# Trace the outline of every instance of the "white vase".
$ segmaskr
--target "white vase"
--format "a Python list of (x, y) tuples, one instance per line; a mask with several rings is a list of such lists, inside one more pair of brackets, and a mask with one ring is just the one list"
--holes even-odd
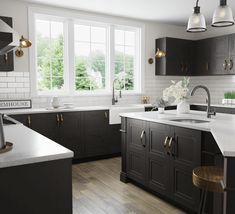
[(190, 107), (189, 103), (185, 100), (182, 100), (181, 102), (177, 104), (177, 113), (180, 114), (185, 114), (190, 112)]
[(159, 107), (158, 109), (158, 113), (161, 114), (165, 113), (164, 112), (164, 107)]
[(53, 97), (51, 101), (51, 104), (53, 108), (59, 108), (60, 106), (60, 101), (58, 97)]

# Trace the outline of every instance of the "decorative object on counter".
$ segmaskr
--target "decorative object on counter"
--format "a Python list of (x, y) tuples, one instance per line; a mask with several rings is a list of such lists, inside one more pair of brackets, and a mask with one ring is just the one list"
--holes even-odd
[(181, 114), (189, 113), (190, 109), (189, 103), (187, 102), (189, 90), (189, 86), (190, 78), (184, 77), (184, 79), (178, 82), (176, 82), (172, 80), (172, 85), (168, 88), (166, 88), (163, 92), (163, 98), (164, 100), (169, 102), (170, 98), (174, 97), (173, 98), (176, 100), (173, 102), (177, 103), (177, 111), (180, 115)]
[(216, 9), (214, 12), (212, 22), (212, 27), (226, 27), (234, 25), (234, 21), (232, 9), (227, 5), (227, 0), (220, 0), (220, 4)]
[(30, 100), (0, 100), (0, 109), (3, 109), (1, 110), (6, 109), (28, 109), (32, 108), (32, 101)]
[(13, 146), (13, 144), (5, 141), (4, 131), (3, 126), (3, 114), (0, 113), (0, 154), (3, 153), (7, 152), (11, 150)]
[[(165, 109), (166, 106), (167, 108), (168, 103), (169, 105), (168, 101), (166, 101), (162, 98), (159, 99), (158, 98), (155, 105), (157, 106), (155, 108), (158, 108), (158, 112), (161, 114), (163, 114)], [(154, 108), (152, 109), (153, 111), (154, 109)]]
[(32, 42), (29, 40), (23, 37), (23, 34), (20, 39), (20, 44), (18, 48), (15, 52), (15, 54), (17, 57), (21, 57), (25, 54), (24, 53), (22, 49), (23, 48), (28, 48), (32, 46)]
[(142, 103), (144, 104), (148, 104), (150, 100), (150, 97), (148, 96), (143, 96), (141, 99)]
[(224, 99), (222, 100), (222, 104), (227, 105), (235, 105), (235, 91), (230, 91), (232, 92), (225, 92), (224, 95)]
[(190, 17), (188, 21), (187, 32), (193, 33), (204, 32), (207, 30), (206, 25), (206, 23), (204, 15), (200, 13), (200, 7), (198, 6), (199, 0), (196, 1), (196, 6), (194, 7), (194, 11), (192, 15)]
[(60, 106), (60, 101), (58, 97), (53, 97), (51, 101), (51, 106), (54, 108), (59, 108)]
[[(214, 27), (228, 27), (234, 25), (235, 22), (234, 21), (232, 9), (227, 5), (227, 0), (220, 0), (220, 4), (216, 9), (214, 12), (211, 26)], [(208, 29), (206, 29), (206, 24), (205, 17), (200, 12), (200, 7), (198, 6), (199, 0), (196, 0), (196, 5), (194, 8), (194, 12), (190, 17), (188, 21), (187, 32), (194, 32), (192, 33), (200, 32), (204, 32)]]

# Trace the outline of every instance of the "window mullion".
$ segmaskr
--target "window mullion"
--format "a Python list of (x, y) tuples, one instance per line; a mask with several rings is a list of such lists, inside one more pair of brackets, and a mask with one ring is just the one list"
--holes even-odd
[(66, 73), (67, 73), (67, 77), (68, 89), (70, 95), (73, 95), (75, 92), (75, 80), (76, 76), (75, 71), (75, 49), (74, 28), (74, 23), (72, 20), (68, 20), (67, 24), (66, 37), (66, 41), (67, 45), (64, 46), (67, 46), (67, 55), (66, 53), (68, 65), (67, 67), (68, 69)]
[(111, 91), (111, 89), (113, 86), (112, 84), (115, 78), (115, 40), (114, 27), (112, 24), (109, 29), (109, 76), (108, 81), (109, 91)]

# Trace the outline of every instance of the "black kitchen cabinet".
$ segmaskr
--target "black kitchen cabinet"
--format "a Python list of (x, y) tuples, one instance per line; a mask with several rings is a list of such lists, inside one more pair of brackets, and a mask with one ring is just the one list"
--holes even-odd
[[(10, 51), (9, 53), (2, 55), (0, 55), (0, 72), (3, 71), (13, 71), (14, 69), (14, 62), (13, 51)], [(11, 43), (13, 38), (12, 39), (12, 34), (6, 33), (1, 33), (0, 31), (0, 48), (1, 46), (5, 46), (10, 43)], [(8, 17), (4, 17), (0, 16), (0, 19), (4, 21), (6, 23), (11, 27), (13, 26), (12, 22), (12, 18)]]
[(120, 153), (120, 148), (121, 136), (119, 132), (120, 126), (113, 126), (109, 125), (109, 112), (105, 110), (106, 111), (90, 111), (84, 112), (82, 113), (83, 129), (84, 148), (86, 157), (98, 156), (103, 155), (109, 154)]
[(133, 120), (129, 119), (127, 123), (127, 143), (128, 141), (127, 148), (127, 173), (128, 177), (142, 184), (146, 184), (146, 147), (148, 139), (148, 127), (147, 127), (145, 122), (140, 120)]
[(96, 157), (101, 156), (120, 154), (121, 148), (121, 142), (120, 125), (109, 125), (109, 110), (105, 111), (96, 111), (74, 112), (41, 113), (33, 114), (11, 115), (11, 117), (15, 119), (37, 132), (60, 144), (74, 152), (74, 159), (83, 159)]
[[(148, 122), (127, 118), (126, 143), (126, 174), (127, 178), (139, 183), (159, 194), (192, 211), (197, 211), (200, 199), (200, 190), (195, 187), (192, 182), (192, 172), (194, 168), (201, 165), (201, 132), (193, 130), (155, 123)], [(125, 173), (121, 172), (123, 176)]]
[(231, 75), (235, 74), (235, 34), (230, 34), (232, 35), (228, 35), (205, 39), (195, 41), (173, 38), (161, 38), (156, 40), (156, 52), (158, 48), (166, 52), (166, 57), (160, 58), (161, 59), (156, 58), (155, 69), (156, 75), (166, 75), (189, 76)]
[(188, 40), (172, 38), (167, 37), (165, 38), (157, 39), (156, 42), (156, 51), (159, 47), (159, 49), (166, 52), (166, 57), (160, 58), (156, 58), (156, 75), (160, 75), (185, 76), (189, 76), (192, 74), (193, 66), (193, 45), (192, 41)]

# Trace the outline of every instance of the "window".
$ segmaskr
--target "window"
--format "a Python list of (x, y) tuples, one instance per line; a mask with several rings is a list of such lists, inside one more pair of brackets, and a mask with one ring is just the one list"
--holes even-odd
[(141, 93), (141, 54), (142, 46), (141, 39), (142, 27), (135, 24), (136, 26), (115, 25), (116, 23), (101, 22), (76, 18), (57, 16), (44, 14), (35, 12), (30, 12), (34, 19), (30, 21), (30, 30), (35, 46), (32, 47), (31, 60), (32, 67), (36, 74), (33, 79), (34, 83), (32, 88), (35, 95), (48, 95), (60, 93), (66, 95), (82, 94), (111, 93), (113, 80), (115, 80), (115, 89), (123, 91), (127, 93)]
[(36, 58), (37, 66), (36, 64), (37, 76), (37, 87), (38, 91), (49, 91), (56, 90), (58, 91), (63, 89), (64, 85), (64, 42), (63, 23), (61, 22), (49, 21), (40, 19), (36, 19), (36, 45), (37, 49)]
[(105, 27), (98, 27), (87, 25), (75, 24), (74, 27), (75, 37), (74, 35), (75, 41), (75, 89), (78, 91), (86, 90), (85, 91), (105, 89), (106, 87), (106, 56), (107, 42), (106, 38), (107, 30)]
[(117, 29), (115, 29), (115, 60), (114, 58), (115, 66), (115, 78), (119, 80), (117, 86), (116, 84), (116, 89), (128, 91), (134, 90), (134, 87), (135, 63), (137, 59), (136, 40), (136, 32), (132, 31), (123, 30)]

